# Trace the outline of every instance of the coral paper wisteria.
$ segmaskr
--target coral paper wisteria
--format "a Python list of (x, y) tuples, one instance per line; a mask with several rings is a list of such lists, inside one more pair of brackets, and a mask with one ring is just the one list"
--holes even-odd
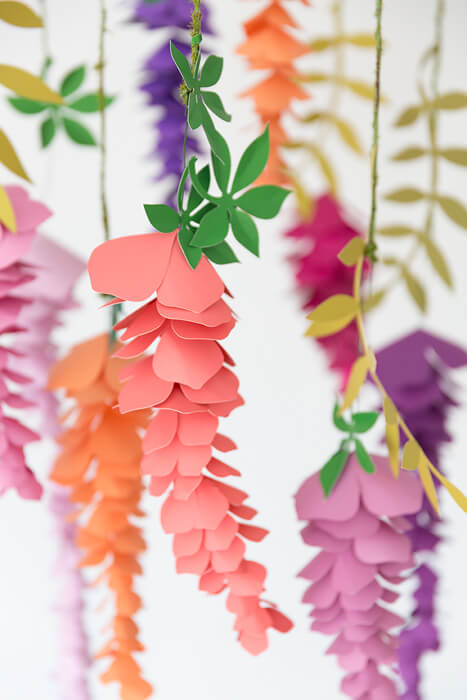
[[(22, 187), (6, 186), (5, 190), (12, 205), (16, 222), (16, 234), (0, 223), (0, 334), (7, 337), (12, 333), (16, 339), (14, 348), (3, 340), (0, 350), (0, 428), (1, 432), (0, 449), (1, 462), (0, 467), (0, 494), (11, 488), (15, 489), (21, 497), (28, 499), (39, 499), (43, 490), (25, 460), (25, 446), (39, 437), (9, 413), (11, 409), (22, 412), (34, 405), (29, 398), (24, 398), (24, 387), (31, 383), (31, 378), (12, 369), (12, 358), (21, 353), (21, 340), (23, 328), (20, 324), (19, 317), (24, 307), (32, 301), (30, 297), (20, 295), (22, 285), (34, 279), (34, 268), (24, 260), (37, 234), (37, 227), (50, 216), (50, 211), (41, 203), (31, 199)], [(19, 387), (23, 388), (19, 394)]]
[(74, 513), (78, 521), (76, 543), (84, 554), (78, 566), (102, 568), (95, 585), (109, 588), (115, 611), (110, 627), (110, 637), (97, 654), (98, 658), (109, 659), (109, 666), (101, 676), (103, 683), (118, 682), (122, 700), (144, 700), (152, 695), (152, 686), (143, 678), (134, 654), (144, 649), (138, 637), (138, 628), (132, 618), (141, 607), (141, 599), (134, 590), (134, 577), (142, 572), (139, 557), (145, 548), (145, 542), (139, 527), (132, 522), (133, 518), (144, 515), (139, 506), (142, 488), (140, 469), (141, 451), (140, 433), (148, 423), (148, 413), (140, 410), (124, 417), (114, 408), (120, 387), (118, 376), (125, 362), (110, 356), (108, 335), (101, 335), (77, 346), (52, 369), (49, 385), (51, 389), (65, 389), (67, 397), (73, 399), (73, 406), (66, 415), (67, 427), (58, 438), (61, 449), (52, 473), (52, 480), (71, 489), (71, 500), (80, 508)]
[(125, 329), (122, 339), (129, 341), (116, 355), (123, 358), (138, 357), (158, 340), (157, 346), (151, 355), (130, 364), (123, 372), (124, 385), (119, 395), (119, 409), (124, 415), (146, 408), (158, 408), (144, 438), (142, 471), (151, 476), (150, 491), (156, 497), (170, 490), (160, 512), (163, 529), (174, 536), (173, 546), (178, 572), (198, 574), (200, 589), (213, 594), (228, 590), (227, 607), (235, 616), (235, 630), (243, 647), (255, 655), (268, 647), (267, 632), (271, 627), (283, 632), (290, 630), (290, 621), (275, 608), (261, 600), (267, 571), (263, 566), (246, 558), (246, 540), (261, 541), (268, 531), (249, 523), (257, 511), (245, 504), (247, 494), (222, 479), (241, 474), (221, 459), (222, 454), (236, 448), (231, 439), (218, 432), (219, 420), (244, 403), (238, 392), (238, 379), (230, 368), (234, 362), (218, 342), (228, 336), (235, 324), (233, 313), (223, 298), (225, 285), (204, 255), (195, 271), (188, 265), (174, 233), (127, 237), (107, 242), (95, 250), (90, 259), (89, 268), (93, 289), (125, 300), (143, 301), (157, 291), (157, 296), (118, 324), (117, 329)]
[(309, 521), (302, 533), (305, 544), (322, 549), (299, 575), (311, 582), (303, 597), (304, 603), (313, 605), (311, 630), (337, 636), (327, 652), (337, 656), (339, 665), (346, 674), (341, 684), (341, 692), (356, 700), (395, 700), (398, 696), (393, 675), (397, 665), (397, 637), (395, 633), (404, 621), (387, 607), (399, 597), (393, 586), (404, 580), (404, 573), (414, 565), (410, 541), (407, 532), (412, 527), (405, 517), (419, 512), (422, 502), (422, 488), (413, 474), (403, 473), (397, 481), (393, 478), (388, 461), (382, 457), (372, 456), (377, 469), (372, 475), (364, 472), (353, 454), (346, 464), (340, 480), (329, 497), (325, 499), (318, 474), (311, 476), (300, 488), (296, 496), (296, 508), (299, 519)]

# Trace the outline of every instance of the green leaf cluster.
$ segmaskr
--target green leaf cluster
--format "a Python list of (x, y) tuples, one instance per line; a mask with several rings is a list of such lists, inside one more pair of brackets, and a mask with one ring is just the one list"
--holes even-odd
[[(259, 256), (259, 234), (254, 218), (269, 219), (277, 215), (289, 191), (283, 188), (271, 185), (250, 187), (261, 174), (266, 166), (269, 155), (269, 127), (246, 148), (234, 173), (232, 173), (232, 159), (228, 144), (215, 127), (210, 112), (224, 121), (231, 120), (216, 93), (203, 89), (215, 85), (221, 77), (224, 59), (216, 56), (208, 56), (200, 70), (200, 54), (192, 73), (187, 58), (171, 43), (172, 57), (188, 88), (187, 120), (193, 130), (202, 126), (211, 149), (210, 163), (201, 168), (197, 167), (197, 157), (191, 158), (182, 175), (178, 189), (177, 210), (165, 204), (146, 204), (145, 209), (148, 219), (155, 229), (166, 234), (178, 229), (178, 238), (186, 258), (192, 268), (196, 268), (204, 253), (213, 263), (224, 264), (238, 261), (236, 254), (226, 240), (230, 230), (238, 243), (255, 255)], [(210, 191), (215, 182), (217, 193)]]
[[(63, 105), (45, 103), (21, 97), (11, 97), (8, 101), (13, 108), (25, 115), (34, 115), (42, 113), (44, 117), (40, 125), (40, 140), (43, 148), (49, 147), (59, 129), (63, 128), (66, 134), (71, 141), (79, 145), (90, 146), (96, 146), (97, 142), (92, 132), (80, 121), (76, 118), (76, 114), (88, 114), (97, 113), (100, 109), (100, 95), (96, 92), (84, 92), (78, 95), (75, 94), (83, 85), (86, 75), (86, 69), (84, 65), (80, 65), (67, 73), (61, 81), (59, 92), (64, 99)], [(116, 97), (104, 96), (104, 107), (108, 107)], [(51, 65), (47, 64), (46, 69)]]

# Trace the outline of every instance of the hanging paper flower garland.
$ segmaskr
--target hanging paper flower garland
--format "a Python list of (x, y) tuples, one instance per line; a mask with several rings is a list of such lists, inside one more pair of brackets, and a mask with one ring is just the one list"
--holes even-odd
[[(16, 224), (16, 234), (0, 223), (0, 334), (16, 334), (17, 340), (14, 348), (4, 346), (0, 347), (1, 387), (0, 425), (1, 436), (0, 457), (0, 494), (11, 488), (15, 488), (21, 497), (31, 499), (39, 499), (42, 494), (42, 488), (26, 463), (24, 452), (25, 445), (38, 439), (38, 435), (21, 424), (18, 419), (8, 416), (8, 408), (21, 410), (33, 406), (32, 402), (24, 397), (25, 388), (30, 382), (30, 378), (12, 369), (12, 357), (21, 352), (21, 334), (22, 328), (19, 324), (19, 317), (24, 307), (33, 300), (25, 296), (16, 296), (22, 285), (34, 279), (34, 269), (23, 261), (37, 233), (37, 227), (51, 215), (50, 211), (41, 203), (30, 199), (25, 190), (17, 186), (8, 186), (4, 188), (12, 205)], [(13, 385), (22, 386), (21, 394), (12, 388)]]
[[(292, 255), (291, 260), (294, 267), (297, 290), (303, 300), (303, 309), (311, 310), (334, 294), (348, 294), (352, 293), (353, 271), (342, 262), (338, 256), (341, 250), (354, 238), (363, 236), (346, 217), (342, 208), (331, 195), (323, 195), (316, 200), (311, 218), (303, 221), (286, 233), (287, 237), (295, 239), (300, 247), (299, 252)], [(358, 331), (355, 321), (336, 334), (328, 337), (318, 337), (317, 341), (327, 354), (330, 367), (340, 375), (342, 388), (345, 388), (349, 373), (358, 355)], [(364, 270), (365, 278), (369, 271), (369, 266), (366, 262)]]
[[(269, 71), (263, 80), (242, 94), (253, 99), (256, 111), (260, 117), (263, 125), (269, 124), (270, 131), (271, 151), (267, 167), (258, 182), (281, 184), (287, 181), (285, 174), (285, 167), (280, 154), (280, 148), (288, 141), (282, 123), (282, 116), (289, 111), (294, 99), (304, 100), (309, 96), (297, 82), (298, 74), (294, 66), (296, 59), (309, 52), (309, 48), (303, 43), (292, 36), (289, 30), (298, 26), (285, 8), (284, 0), (271, 0), (263, 10), (244, 25), (247, 38), (238, 48), (238, 53), (247, 58), (251, 69)], [(307, 0), (301, 0), (305, 4), (309, 4)]]
[(135, 653), (144, 649), (138, 638), (138, 629), (132, 618), (141, 607), (141, 599), (134, 591), (134, 577), (142, 572), (138, 557), (146, 547), (141, 529), (132, 523), (132, 518), (144, 515), (139, 507), (142, 488), (140, 462), (142, 454), (140, 432), (147, 425), (149, 413), (141, 410), (125, 417), (114, 409), (120, 387), (118, 376), (125, 363), (109, 355), (108, 336), (102, 335), (78, 345), (53, 368), (50, 377), (50, 389), (64, 388), (67, 396), (74, 400), (74, 407), (65, 416), (72, 421), (57, 441), (63, 447), (52, 473), (52, 479), (61, 485), (71, 487), (71, 500), (80, 505), (77, 544), (86, 553), (79, 566), (88, 567), (103, 566), (96, 584), (106, 585), (111, 590), (116, 612), (111, 627), (111, 638), (97, 654), (98, 658), (110, 658), (110, 665), (100, 678), (104, 683), (119, 682), (121, 700), (143, 700), (151, 696), (153, 687), (142, 677), (140, 668), (133, 657)]
[(219, 480), (231, 475), (239, 477), (240, 473), (213, 454), (235, 450), (235, 443), (217, 431), (220, 417), (225, 417), (244, 402), (238, 393), (238, 379), (227, 366), (234, 363), (218, 342), (228, 336), (236, 323), (231, 310), (223, 299), (225, 285), (204, 256), (194, 271), (190, 268), (177, 241), (177, 234), (155, 234), (115, 239), (97, 248), (91, 257), (89, 267), (93, 288), (124, 300), (141, 301), (156, 291), (158, 296), (117, 324), (116, 329), (125, 329), (122, 339), (130, 342), (117, 353), (121, 357), (137, 357), (160, 338), (159, 343), (152, 355), (129, 365), (122, 378), (126, 380), (119, 396), (120, 411), (125, 414), (145, 408), (158, 408), (143, 441), (144, 457), (141, 470), (151, 476), (150, 492), (157, 497), (172, 488), (162, 507), (161, 518), (164, 531), (174, 535), (174, 550), (178, 573), (193, 573), (200, 577), (200, 589), (215, 595), (228, 589), (227, 607), (236, 617), (235, 628), (242, 646), (254, 655), (267, 649), (267, 630), (272, 627), (284, 632), (291, 626), (287, 618), (274, 608), (262, 602), (266, 568), (245, 558), (245, 540), (261, 541), (268, 531), (241, 521), (252, 519), (257, 511), (244, 503), (248, 494)]
[[(177, 184), (184, 169), (183, 157), (186, 117), (186, 108), (180, 96), (180, 74), (172, 59), (168, 43), (164, 42), (146, 61), (144, 67), (145, 79), (140, 88), (147, 94), (149, 106), (162, 108), (162, 114), (154, 123), (157, 135), (154, 153), (156, 160), (162, 164), (162, 169), (159, 173), (157, 180), (174, 181), (167, 195), (167, 204), (175, 204)], [(150, 3), (140, 0), (134, 10), (134, 19), (143, 23), (149, 30), (162, 29), (169, 29), (175, 45), (186, 57), (191, 53), (191, 44), (186, 41), (185, 36), (191, 17), (191, 0), (162, 0)], [(196, 135), (190, 135), (187, 140), (187, 151), (190, 155), (201, 152)], [(205, 24), (205, 33), (210, 33), (208, 8), (203, 8), (203, 20)], [(174, 38), (172, 30), (184, 30), (178, 38)]]
[[(382, 379), (392, 395), (414, 435), (430, 460), (439, 467), (441, 446), (451, 440), (446, 424), (449, 409), (456, 404), (447, 370), (467, 366), (467, 353), (455, 345), (423, 331), (418, 331), (376, 353)], [(401, 697), (405, 700), (421, 700), (420, 690), (421, 676), (420, 664), (423, 656), (428, 650), (437, 650), (440, 644), (435, 615), (438, 576), (429, 563), (423, 562), (416, 571), (418, 586), (414, 595), (416, 606), (412, 616), (412, 623), (401, 632), (398, 652), (400, 671), (407, 690)], [(407, 533), (411, 540), (413, 552), (434, 552), (440, 540), (437, 525), (439, 521), (425, 497), (420, 512), (409, 518), (413, 528)]]
[(393, 478), (388, 461), (384, 457), (372, 456), (376, 471), (369, 474), (362, 469), (356, 456), (352, 454), (345, 464), (339, 481), (330, 495), (325, 497), (319, 473), (304, 481), (295, 498), (298, 518), (309, 522), (302, 532), (305, 544), (323, 549), (299, 575), (311, 582), (302, 601), (313, 605), (311, 629), (325, 634), (337, 636), (327, 653), (336, 655), (340, 666), (347, 674), (341, 683), (341, 692), (356, 700), (396, 700), (398, 696), (393, 678), (385, 674), (385, 670), (397, 671), (397, 638), (393, 632), (404, 620), (389, 610), (387, 604), (397, 600), (398, 596), (392, 586), (404, 580), (404, 572), (414, 565), (408, 531), (411, 527), (405, 516), (420, 511), (423, 493), (419, 482), (412, 474), (402, 473), (397, 481)]

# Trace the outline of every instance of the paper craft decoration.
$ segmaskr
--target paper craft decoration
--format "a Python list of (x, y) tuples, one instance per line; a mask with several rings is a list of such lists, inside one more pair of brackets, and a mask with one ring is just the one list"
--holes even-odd
[[(0, 84), (23, 98), (42, 101), (46, 103), (58, 105), (62, 103), (62, 98), (47, 86), (43, 80), (22, 69), (13, 66), (2, 64), (0, 68)], [(2, 2), (0, 6), (0, 20), (17, 27), (33, 28), (42, 27), (42, 20), (35, 12), (21, 2)], [(31, 181), (14, 147), (4, 131), (0, 128), (0, 163), (13, 173), (26, 181)], [(6, 189), (0, 185), (0, 225), (5, 225), (9, 231), (16, 232), (17, 228), (14, 213), (14, 204), (10, 201)]]
[(63, 416), (68, 425), (58, 440), (62, 450), (53, 468), (52, 479), (58, 484), (71, 488), (71, 499), (79, 508), (74, 515), (78, 520), (77, 545), (85, 552), (79, 567), (101, 567), (101, 572), (94, 584), (109, 587), (116, 610), (111, 625), (111, 637), (97, 654), (97, 658), (109, 658), (110, 664), (101, 677), (103, 683), (119, 682), (121, 700), (144, 700), (152, 695), (152, 686), (141, 676), (141, 670), (134, 658), (135, 653), (144, 649), (138, 638), (138, 628), (132, 618), (142, 606), (140, 597), (134, 592), (134, 577), (142, 573), (139, 556), (145, 548), (145, 542), (140, 528), (133, 523), (133, 518), (145, 515), (139, 508), (142, 486), (140, 463), (142, 454), (140, 432), (147, 424), (149, 415), (148, 411), (137, 411), (129, 415), (121, 415), (115, 407), (120, 386), (118, 375), (127, 362), (110, 356), (108, 336), (102, 335), (78, 345), (51, 370), (49, 385), (51, 389), (65, 389), (67, 397), (73, 400), (73, 407)]
[(76, 525), (68, 520), (75, 508), (70, 502), (66, 489), (57, 485), (51, 492), (49, 506), (55, 521), (56, 540), (58, 545), (58, 554), (56, 563), (54, 580), (58, 579), (59, 591), (56, 595), (55, 609), (57, 613), (59, 626), (59, 643), (60, 659), (55, 674), (62, 700), (90, 700), (87, 678), (87, 670), (90, 665), (87, 634), (84, 625), (84, 609), (82, 573), (78, 565), (81, 555), (75, 544), (76, 532)]
[[(454, 386), (449, 375), (449, 370), (467, 365), (467, 352), (455, 345), (424, 331), (417, 331), (390, 345), (376, 354), (382, 379), (420, 445), (430, 460), (439, 468), (441, 447), (452, 439), (447, 429), (447, 420), (450, 409), (456, 405)], [(440, 643), (435, 614), (438, 575), (424, 556), (415, 573), (418, 583), (414, 596), (415, 606), (410, 625), (401, 632), (398, 654), (400, 671), (407, 688), (402, 700), (421, 700), (421, 663), (425, 653), (439, 648)], [(435, 551), (441, 538), (438, 527), (439, 522), (425, 497), (420, 512), (408, 518), (413, 528), (407, 533), (412, 543), (412, 549), (415, 554)]]
[[(154, 123), (156, 131), (156, 141), (153, 153), (156, 162), (163, 164), (157, 177), (158, 180), (171, 181), (166, 200), (168, 204), (175, 204), (178, 182), (184, 170), (183, 157), (186, 117), (186, 108), (180, 96), (180, 75), (172, 59), (169, 44), (165, 40), (144, 63), (144, 81), (141, 85), (141, 89), (147, 96), (149, 106), (161, 109), (162, 113)], [(134, 19), (144, 24), (148, 30), (168, 29), (176, 47), (187, 57), (191, 51), (191, 44), (186, 41), (186, 30), (190, 22), (192, 6), (190, 0), (161, 0), (151, 3), (139, 0), (134, 10)], [(200, 153), (200, 147), (196, 135), (190, 134), (187, 140), (187, 153), (191, 155)], [(209, 10), (204, 5), (203, 12), (204, 34), (212, 33), (209, 24)]]
[[(254, 70), (267, 71), (263, 80), (242, 94), (246, 97), (251, 97), (263, 125), (270, 124), (271, 152), (267, 167), (258, 182), (272, 184), (283, 184), (287, 181), (284, 164), (279, 151), (288, 139), (282, 124), (282, 116), (289, 112), (294, 99), (303, 100), (308, 98), (308, 94), (298, 83), (298, 73), (295, 67), (295, 60), (308, 53), (310, 48), (294, 36), (290, 30), (297, 29), (297, 24), (286, 9), (284, 0), (272, 0), (255, 16), (244, 24), (246, 39), (238, 48), (238, 53), (247, 58), (250, 68)], [(309, 4), (307, 0), (302, 0), (302, 4)]]
[(34, 268), (28, 264), (24, 260), (37, 234), (37, 227), (50, 216), (51, 212), (40, 202), (30, 199), (27, 193), (22, 187), (8, 186), (4, 188), (8, 198), (12, 205), (16, 224), (16, 234), (0, 223), (0, 335), (15, 334), (15, 343), (0, 346), (0, 384), (1, 388), (0, 401), (0, 495), (10, 488), (15, 488), (21, 497), (29, 499), (40, 499), (43, 490), (30, 468), (26, 465), (24, 449), (27, 444), (38, 439), (38, 435), (22, 424), (19, 420), (8, 415), (10, 409), (20, 410), (31, 408), (34, 404), (30, 399), (25, 397), (30, 378), (12, 368), (13, 359), (22, 351), (21, 341), (23, 336), (19, 318), (25, 306), (32, 301), (27, 295), (21, 296), (21, 287), (34, 278)]
[[(345, 265), (338, 257), (341, 250), (356, 236), (363, 238), (363, 234), (356, 227), (342, 207), (332, 195), (326, 194), (316, 199), (310, 219), (302, 221), (285, 235), (297, 246), (298, 252), (293, 251), (290, 258), (295, 271), (295, 281), (297, 290), (303, 300), (303, 309), (310, 310), (335, 294), (351, 294), (353, 283), (353, 269)], [(358, 345), (359, 341), (356, 323), (353, 322), (337, 333), (328, 337), (320, 337), (316, 339), (326, 353), (330, 367), (339, 374), (341, 382), (341, 388), (345, 388), (351, 369), (358, 355)], [(365, 263), (364, 274), (366, 278), (369, 271), (369, 264)]]
[[(76, 94), (79, 89), (83, 87), (87, 71), (85, 65), (80, 65), (65, 74), (60, 84), (59, 93), (63, 99), (63, 104), (51, 106), (41, 101), (34, 100), (21, 97), (12, 97), (8, 100), (11, 106), (19, 112), (25, 115), (34, 115), (39, 114), (43, 116), (40, 126), (40, 143), (43, 148), (48, 147), (59, 130), (63, 129), (67, 137), (75, 144), (87, 146), (94, 146), (98, 144), (92, 132), (81, 121), (77, 121), (76, 117), (99, 112), (100, 106), (100, 96), (98, 92), (91, 92), (87, 91)], [(112, 96), (103, 96), (103, 108), (108, 107), (116, 98)], [(45, 65), (45, 73), (46, 75), (51, 64), (50, 58)]]
[[(346, 674), (340, 686), (342, 693), (356, 700), (396, 700), (398, 696), (394, 679), (397, 662), (397, 637), (393, 631), (405, 621), (390, 610), (388, 605), (399, 598), (393, 586), (405, 580), (405, 572), (414, 565), (408, 531), (411, 527), (406, 516), (420, 511), (423, 493), (418, 479), (411, 473), (401, 473), (398, 480), (394, 480), (387, 458), (372, 455), (377, 472), (370, 474), (362, 470), (354, 454), (348, 460), (341, 478), (328, 498), (324, 497), (318, 473), (305, 481), (295, 497), (298, 519), (308, 521), (301, 533), (305, 544), (322, 549), (298, 575), (310, 582), (303, 598), (304, 603), (313, 605), (311, 629), (329, 635), (337, 635), (327, 653), (336, 655), (340, 667)], [(392, 671), (390, 676), (382, 671)]]
[(150, 408), (158, 409), (144, 437), (142, 471), (150, 476), (150, 492), (157, 497), (170, 490), (160, 512), (164, 531), (174, 535), (173, 546), (178, 573), (198, 574), (200, 589), (214, 595), (228, 590), (227, 609), (235, 615), (235, 628), (241, 645), (252, 654), (259, 654), (268, 647), (267, 633), (271, 626), (283, 633), (290, 629), (291, 622), (274, 607), (262, 600), (266, 571), (263, 566), (246, 558), (246, 540), (261, 541), (268, 531), (248, 523), (257, 512), (245, 503), (248, 494), (221, 480), (229, 476), (240, 476), (240, 472), (220, 459), (222, 455), (235, 449), (235, 442), (218, 432), (219, 420), (244, 403), (238, 392), (239, 381), (231, 369), (234, 362), (218, 342), (228, 336), (235, 324), (233, 313), (223, 298), (225, 285), (204, 255), (194, 271), (187, 262), (174, 234), (157, 233), (116, 239), (99, 246), (90, 257), (89, 272), (93, 289), (121, 300), (144, 301), (156, 291), (157, 295), (117, 324), (116, 330), (125, 330), (121, 339), (127, 342), (116, 354), (122, 358), (136, 358), (158, 341), (156, 348), (150, 354), (129, 364), (120, 377), (125, 382), (118, 397), (121, 414), (132, 416), (134, 411)]

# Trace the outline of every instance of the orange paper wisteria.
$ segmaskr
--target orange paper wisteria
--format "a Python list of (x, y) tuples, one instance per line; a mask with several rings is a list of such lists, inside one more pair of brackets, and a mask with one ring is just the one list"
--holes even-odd
[[(284, 6), (284, 0), (272, 0), (260, 13), (244, 24), (246, 39), (238, 48), (238, 53), (246, 57), (252, 69), (268, 71), (264, 79), (242, 94), (253, 99), (256, 111), (260, 117), (263, 124), (270, 123), (270, 155), (268, 164), (260, 179), (264, 183), (282, 185), (286, 180), (280, 149), (288, 140), (281, 122), (282, 115), (288, 111), (294, 99), (307, 99), (309, 96), (297, 82), (298, 73), (294, 66), (295, 60), (309, 52), (310, 48), (291, 35), (290, 30), (297, 27), (296, 23)], [(300, 0), (305, 4), (309, 4), (307, 0)]]
[(232, 440), (218, 432), (219, 420), (244, 402), (238, 392), (239, 381), (230, 368), (234, 363), (218, 342), (228, 336), (235, 324), (231, 309), (222, 297), (226, 289), (214, 268), (204, 256), (195, 270), (188, 265), (175, 234), (155, 233), (112, 240), (98, 247), (91, 256), (89, 268), (93, 288), (122, 300), (142, 301), (157, 291), (157, 296), (116, 325), (117, 330), (125, 329), (121, 340), (129, 341), (117, 353), (120, 358), (136, 358), (158, 340), (152, 354), (127, 366), (120, 377), (126, 381), (119, 395), (120, 412), (131, 416), (133, 411), (150, 408), (158, 408), (143, 440), (142, 471), (150, 476), (150, 492), (157, 497), (170, 490), (161, 510), (162, 529), (174, 535), (173, 546), (178, 573), (198, 574), (200, 590), (213, 594), (228, 590), (227, 609), (236, 616), (235, 627), (241, 645), (252, 654), (259, 654), (268, 647), (267, 632), (271, 626), (284, 633), (290, 629), (291, 622), (274, 607), (261, 600), (267, 571), (263, 566), (246, 558), (245, 540), (260, 541), (267, 534), (266, 530), (248, 523), (257, 512), (245, 503), (248, 494), (222, 481), (227, 476), (239, 476), (240, 472), (215, 456), (236, 449)]
[(148, 423), (149, 411), (137, 411), (122, 416), (115, 407), (120, 386), (118, 376), (125, 362), (110, 356), (108, 335), (101, 335), (77, 346), (53, 368), (50, 377), (50, 389), (65, 389), (67, 397), (74, 400), (74, 406), (66, 415), (67, 427), (57, 440), (62, 448), (52, 473), (52, 479), (60, 484), (71, 488), (71, 500), (77, 504), (76, 516), (79, 521), (77, 543), (84, 553), (80, 567), (102, 567), (96, 584), (109, 587), (116, 611), (111, 625), (111, 638), (97, 654), (97, 658), (110, 658), (110, 665), (100, 678), (104, 683), (119, 682), (121, 700), (144, 700), (152, 695), (152, 686), (141, 676), (141, 669), (133, 657), (134, 653), (144, 649), (138, 638), (138, 628), (132, 618), (141, 607), (141, 600), (134, 590), (134, 576), (143, 573), (138, 558), (146, 546), (140, 528), (133, 524), (133, 519), (144, 514), (139, 508), (142, 486), (140, 467), (142, 452), (140, 435)]

